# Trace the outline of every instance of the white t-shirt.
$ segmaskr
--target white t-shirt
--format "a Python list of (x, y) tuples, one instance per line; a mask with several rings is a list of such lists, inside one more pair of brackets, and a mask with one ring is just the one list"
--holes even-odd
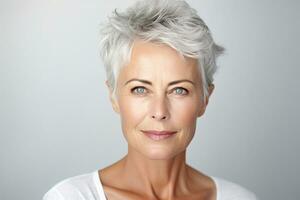
[[(55, 185), (44, 195), (43, 200), (107, 200), (103, 188), (100, 178), (98, 174), (98, 170), (93, 172), (68, 178), (60, 182)], [(255, 194), (247, 189), (235, 183), (216, 177), (210, 176), (214, 181), (216, 185), (217, 189), (217, 200), (258, 200)]]

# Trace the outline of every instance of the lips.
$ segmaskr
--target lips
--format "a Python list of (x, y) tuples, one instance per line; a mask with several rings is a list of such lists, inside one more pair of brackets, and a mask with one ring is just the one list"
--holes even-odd
[(176, 131), (162, 131), (148, 130), (146, 131), (142, 130), (143, 133), (157, 135), (168, 135), (176, 133)]
[(174, 134), (175, 136), (176, 131), (157, 131), (153, 130), (145, 131), (142, 130), (142, 131), (145, 135), (151, 139), (156, 141), (161, 140), (162, 140), (172, 137)]

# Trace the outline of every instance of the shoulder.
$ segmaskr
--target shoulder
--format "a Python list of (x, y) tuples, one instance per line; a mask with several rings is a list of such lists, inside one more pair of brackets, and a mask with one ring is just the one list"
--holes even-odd
[(95, 197), (95, 195), (97, 192), (95, 185), (94, 172), (92, 173), (84, 174), (64, 179), (56, 184), (43, 196), (43, 200), (66, 200), (71, 199), (78, 200), (93, 199), (95, 198), (90, 198), (91, 196)]
[(236, 183), (226, 180), (222, 178), (216, 177), (211, 177), (215, 182), (216, 183), (217, 191), (217, 199), (220, 200), (258, 200), (257, 196), (253, 192), (246, 188)]

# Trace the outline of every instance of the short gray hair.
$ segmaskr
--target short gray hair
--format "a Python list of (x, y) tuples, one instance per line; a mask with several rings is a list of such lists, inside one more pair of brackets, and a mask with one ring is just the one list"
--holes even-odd
[(216, 58), (224, 52), (224, 47), (218, 45), (214, 42), (210, 31), (206, 24), (198, 15), (196, 10), (190, 7), (188, 3), (183, 0), (144, 0), (136, 2), (133, 6), (128, 8), (125, 12), (120, 13), (115, 9), (109, 17), (107, 23), (101, 24), (99, 45), (100, 55), (104, 63), (107, 76), (107, 80), (113, 91), (113, 98), (116, 98), (117, 78), (122, 67), (129, 63), (134, 41), (138, 39), (148, 42), (161, 43), (165, 44), (173, 48), (183, 56), (194, 58), (198, 60), (198, 67), (201, 73), (203, 88), (203, 97), (208, 96), (208, 86), (213, 83), (213, 76), (217, 69)]

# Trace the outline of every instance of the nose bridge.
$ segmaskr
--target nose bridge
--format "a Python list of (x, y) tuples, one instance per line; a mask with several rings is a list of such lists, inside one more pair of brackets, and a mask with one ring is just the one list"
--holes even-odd
[(158, 94), (160, 95), (155, 95), (152, 100), (152, 103), (149, 109), (150, 111), (151, 117), (157, 119), (164, 119), (169, 118), (169, 102), (167, 96), (164, 94)]

